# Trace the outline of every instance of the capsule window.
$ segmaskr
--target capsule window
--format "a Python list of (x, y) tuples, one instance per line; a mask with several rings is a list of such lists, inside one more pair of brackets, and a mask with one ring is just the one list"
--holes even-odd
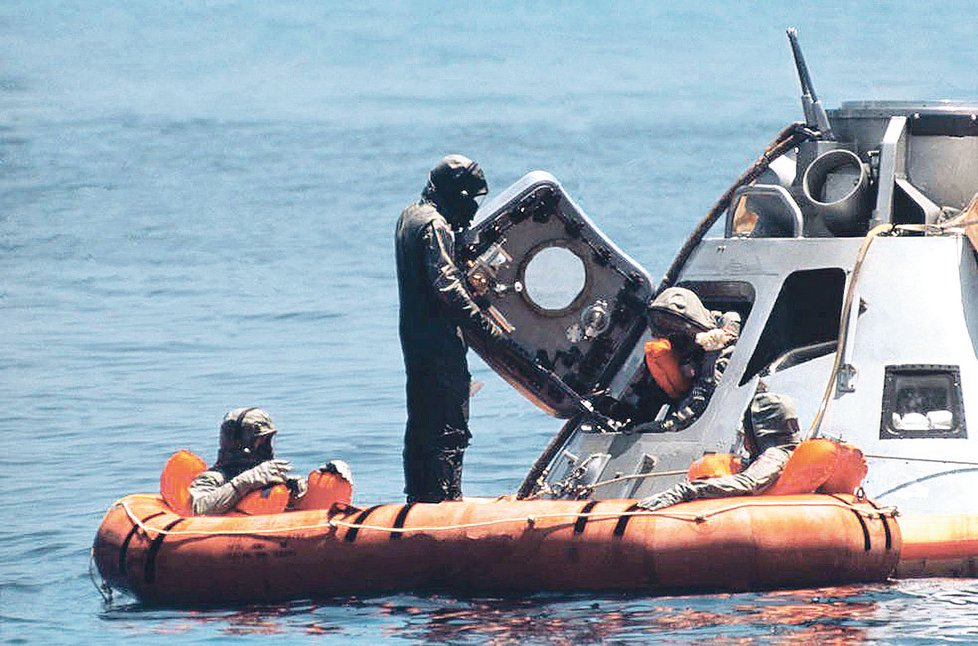
[(836, 350), (846, 276), (841, 268), (821, 268), (792, 272), (784, 282), (740, 383), (742, 386), (762, 371), (775, 372), (830, 354)]
[(524, 295), (531, 305), (547, 314), (563, 314), (572, 308), (585, 289), (587, 278), (585, 263), (575, 252), (551, 241), (535, 251), (526, 264), (523, 273)]
[(956, 365), (910, 365), (886, 366), (885, 374), (880, 439), (921, 438), (966, 438), (967, 434), (961, 395), (960, 372)]
[(723, 281), (712, 280), (710, 281), (680, 281), (677, 286), (689, 289), (695, 293), (709, 310), (724, 312), (735, 311), (740, 315), (742, 324), (746, 323), (756, 298), (755, 289), (751, 283), (744, 281), (723, 280)]

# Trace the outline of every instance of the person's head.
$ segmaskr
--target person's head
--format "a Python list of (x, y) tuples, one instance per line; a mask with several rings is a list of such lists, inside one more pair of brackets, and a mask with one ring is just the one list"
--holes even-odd
[(755, 395), (751, 403), (745, 426), (744, 441), (745, 447), (751, 455), (756, 455), (772, 447), (798, 444), (800, 430), (794, 401), (790, 396), (767, 392), (762, 392)]
[(479, 199), (487, 194), (488, 188), (484, 173), (477, 163), (462, 155), (453, 154), (445, 157), (430, 171), (427, 184), (422, 194), (424, 198), (434, 203), (442, 214), (453, 228), (462, 228), (468, 226), (479, 207)]
[(924, 403), (922, 394), (914, 386), (910, 386), (899, 389), (897, 397), (897, 410), (901, 415), (909, 413), (919, 413), (924, 412)]
[(220, 443), (217, 466), (245, 466), (254, 465), (273, 458), (272, 440), (277, 431), (268, 413), (261, 408), (251, 407), (231, 410), (225, 415), (220, 428)]
[(661, 337), (669, 338), (673, 343), (681, 346), (689, 345), (698, 333), (713, 329), (717, 326), (713, 315), (693, 292), (685, 288), (673, 287), (665, 290), (650, 302), (647, 309), (647, 319), (652, 332)]

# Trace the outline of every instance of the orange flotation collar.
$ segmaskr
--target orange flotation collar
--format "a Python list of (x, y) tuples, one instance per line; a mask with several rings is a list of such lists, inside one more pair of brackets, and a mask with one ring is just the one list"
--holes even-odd
[(690, 466), (687, 473), (688, 480), (692, 481), (727, 476), (740, 472), (742, 468), (741, 458), (732, 454), (722, 453), (706, 453), (700, 458), (694, 461)]
[[(206, 464), (203, 459), (185, 448), (174, 453), (167, 461), (160, 476), (160, 493), (165, 503), (174, 511), (183, 516), (193, 516), (189, 489), (191, 484), (196, 477), (206, 469)], [(290, 500), (290, 490), (284, 485), (279, 484), (250, 492), (241, 499), (233, 510), (239, 514), (248, 515), (256, 515), (278, 513), (285, 510)]]
[(691, 380), (683, 374), (679, 358), (672, 348), (670, 341), (664, 338), (657, 338), (646, 342), (644, 348), (646, 366), (655, 381), (670, 398), (678, 399), (691, 389)]
[(803, 441), (794, 450), (781, 475), (775, 483), (763, 493), (771, 495), (785, 495), (816, 492), (825, 493), (842, 493), (851, 494), (859, 487), (868, 470), (864, 456), (859, 449), (849, 443), (820, 438)]
[[(821, 438), (802, 441), (794, 450), (778, 480), (761, 495), (788, 495), (818, 492), (851, 494), (858, 488), (869, 470), (862, 452), (849, 443)], [(693, 462), (686, 475), (690, 481), (731, 475), (741, 470), (740, 458), (731, 454), (709, 453)]]
[(167, 461), (161, 473), (160, 480), (160, 493), (165, 503), (174, 511), (181, 515), (188, 516), (192, 514), (191, 501), (189, 490), (190, 485), (195, 478), (206, 469), (206, 463), (200, 457), (188, 450), (182, 449), (172, 455)]
[(340, 474), (318, 469), (309, 474), (308, 481), (308, 489), (305, 495), (294, 502), (293, 510), (329, 510), (336, 504), (349, 505), (352, 500), (352, 484)]

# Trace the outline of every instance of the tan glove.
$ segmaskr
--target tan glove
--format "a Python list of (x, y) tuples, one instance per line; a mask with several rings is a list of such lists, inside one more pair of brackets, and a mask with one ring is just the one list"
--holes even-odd
[(696, 334), (695, 339), (696, 343), (706, 351), (715, 351), (723, 349), (729, 341), (737, 337), (729, 331), (723, 328), (716, 328), (714, 329)]
[(273, 459), (265, 461), (233, 478), (230, 482), (236, 490), (241, 492), (252, 491), (273, 484), (285, 483), (285, 476), (292, 468), (288, 460)]

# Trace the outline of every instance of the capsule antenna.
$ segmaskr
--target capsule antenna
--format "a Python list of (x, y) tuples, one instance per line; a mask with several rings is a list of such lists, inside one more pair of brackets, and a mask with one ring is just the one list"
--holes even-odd
[(797, 29), (790, 27), (786, 31), (792, 50), (795, 64), (799, 78), (802, 92), (801, 99), (806, 125), (819, 131), (822, 139), (831, 141), (835, 139), (826, 113), (816, 94), (798, 39)]

